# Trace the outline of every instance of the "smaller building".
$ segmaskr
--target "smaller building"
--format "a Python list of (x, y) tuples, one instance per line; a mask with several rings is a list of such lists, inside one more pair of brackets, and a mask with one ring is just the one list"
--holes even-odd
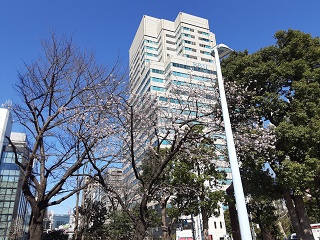
[(59, 226), (64, 226), (69, 224), (70, 222), (70, 215), (68, 214), (53, 214), (53, 230), (61, 229), (61, 227)]
[(311, 224), (312, 232), (314, 236), (315, 239), (320, 239), (320, 223), (314, 223), (316, 224)]
[(23, 195), (22, 190), (22, 173), (19, 167), (15, 162), (15, 153), (12, 146), (7, 138), (9, 135), (12, 143), (15, 147), (17, 155), (19, 161), (26, 161), (27, 152), (26, 151), (26, 134), (22, 133), (17, 133), (11, 132), (12, 124), (12, 118), (8, 109), (0, 108), (0, 144), (1, 149), (0, 170), (0, 240), (13, 239), (20, 239), (18, 240), (28, 239), (28, 228), (31, 211), (30, 207)]
[[(177, 229), (176, 232), (176, 240), (192, 240), (193, 238), (198, 239), (203, 239), (202, 222), (202, 218), (200, 213), (199, 215), (195, 216), (182, 216)], [(210, 237), (211, 240), (222, 240), (227, 239), (227, 235), (224, 217), (224, 210), (222, 204), (220, 206), (220, 215), (217, 217), (210, 217), (209, 220), (209, 226), (208, 233)]]

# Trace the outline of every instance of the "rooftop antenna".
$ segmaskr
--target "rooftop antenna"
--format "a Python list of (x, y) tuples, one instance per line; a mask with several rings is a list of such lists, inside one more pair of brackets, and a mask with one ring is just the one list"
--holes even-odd
[(6, 103), (1, 104), (2, 109), (3, 108), (10, 109), (11, 108), (13, 104), (11, 100), (9, 99), (4, 102)]

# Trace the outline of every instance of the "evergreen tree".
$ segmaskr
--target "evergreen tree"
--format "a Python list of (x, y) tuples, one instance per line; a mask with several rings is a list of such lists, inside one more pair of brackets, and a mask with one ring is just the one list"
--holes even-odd
[[(304, 201), (315, 200), (319, 198), (320, 151), (319, 147), (320, 137), (320, 70), (319, 66), (320, 60), (320, 45), (319, 38), (294, 30), (289, 29), (288, 31), (279, 31), (275, 34), (276, 44), (262, 49), (250, 55), (247, 51), (233, 54), (223, 62), (225, 80), (231, 85), (235, 85), (238, 90), (237, 97), (230, 91), (229, 106), (237, 138), (239, 142), (238, 147), (239, 157), (243, 164), (242, 169), (244, 175), (249, 174), (254, 177), (250, 172), (256, 170), (265, 176), (269, 176), (275, 181), (259, 182), (259, 173), (250, 181), (261, 183), (260, 187), (268, 189), (275, 187), (284, 199), (289, 212), (294, 229), (300, 239), (313, 239), (308, 215)], [(267, 190), (265, 194), (271, 194)]]
[[(223, 201), (223, 198), (225, 194), (222, 188), (222, 184), (225, 177), (225, 172), (220, 170), (221, 164), (218, 155), (218, 150), (215, 146), (215, 140), (207, 136), (203, 138), (198, 138), (190, 143), (185, 150), (178, 154), (174, 162), (173, 178), (172, 183), (174, 186), (179, 187), (179, 191), (177, 191), (171, 202), (174, 207), (170, 211), (171, 217), (175, 214), (193, 215), (197, 215), (201, 214), (202, 218), (203, 232), (204, 239), (210, 239), (208, 232), (209, 228), (209, 218), (213, 216), (219, 216), (220, 212), (220, 205)], [(194, 130), (194, 134), (201, 134), (201, 128)]]

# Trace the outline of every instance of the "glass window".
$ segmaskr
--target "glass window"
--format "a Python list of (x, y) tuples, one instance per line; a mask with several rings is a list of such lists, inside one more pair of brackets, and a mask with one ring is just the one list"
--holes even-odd
[(183, 30), (190, 31), (190, 32), (194, 32), (194, 30), (188, 27), (183, 27)]
[(206, 48), (211, 49), (211, 46), (203, 44), (199, 44), (200, 47), (202, 47)]
[(164, 92), (166, 91), (166, 89), (161, 87), (156, 86), (152, 86), (152, 90)]
[(208, 65), (202, 64), (196, 64), (193, 66), (186, 65), (177, 63), (173, 63), (172, 66), (180, 68), (189, 69), (195, 71), (211, 74), (216, 74), (216, 71), (210, 70), (205, 67)]
[(203, 35), (209, 36), (209, 33), (207, 32), (199, 31), (197, 32)]
[(204, 58), (201, 58), (201, 61), (208, 62), (213, 62), (213, 60)]
[(211, 57), (211, 53), (206, 51), (200, 50), (200, 53), (207, 55), (210, 55)]
[(146, 54), (147, 56), (158, 57), (158, 55), (156, 54), (151, 53), (147, 52)]
[(187, 40), (184, 40), (184, 43), (191, 44), (191, 45), (195, 45), (195, 42)]
[(186, 54), (184, 54), (185, 57), (193, 59), (197, 59), (197, 57), (192, 55)]
[(151, 69), (152, 72), (156, 73), (163, 74), (163, 71), (158, 69)]
[(164, 101), (167, 102), (167, 98), (162, 96), (160, 96), (159, 99), (160, 101)]
[(168, 140), (163, 140), (162, 143), (164, 145), (171, 145), (170, 141)]
[(194, 39), (196, 37), (194, 36), (189, 34), (183, 33), (182, 32), (182, 36), (188, 37)]
[(201, 37), (197, 38), (202, 41), (209, 42), (210, 42), (210, 40), (206, 38)]
[(189, 51), (196, 52), (196, 49), (191, 48), (189, 47), (185, 47), (185, 50)]
[(164, 83), (165, 80), (163, 79), (158, 78), (154, 77), (151, 77), (151, 81), (156, 82)]
[(227, 167), (219, 167), (218, 166), (217, 171), (228, 173), (231, 173), (231, 168)]
[(170, 34), (166, 34), (166, 37), (171, 38), (175, 38), (175, 36)]
[(153, 50), (157, 51), (158, 49), (158, 48), (147, 46), (146, 45), (146, 49)]

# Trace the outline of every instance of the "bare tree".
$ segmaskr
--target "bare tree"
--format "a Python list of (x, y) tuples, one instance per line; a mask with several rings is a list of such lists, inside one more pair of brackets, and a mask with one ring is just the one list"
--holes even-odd
[(16, 217), (12, 219), (9, 232), (9, 239), (11, 240), (24, 237), (23, 236), (23, 219), (20, 218), (22, 217)]
[[(76, 178), (86, 165), (90, 156), (90, 161), (94, 155), (95, 160), (107, 157), (102, 155), (106, 153), (113, 155), (114, 148), (112, 142), (113, 137), (118, 131), (113, 115), (117, 110), (117, 101), (123, 90), (122, 83), (125, 75), (121, 74), (119, 62), (110, 69), (96, 62), (94, 55), (78, 48), (74, 45), (71, 39), (56, 37), (53, 33), (50, 40), (42, 42), (43, 50), (43, 56), (33, 63), (25, 65), (25, 72), (19, 74), (19, 81), (15, 86), (21, 98), (22, 102), (13, 106), (14, 118), (27, 130), (29, 146), (27, 157), (20, 161), (16, 150), (16, 162), (20, 167), (23, 174), (22, 190), (32, 209), (32, 214), (30, 224), (30, 239), (36, 240), (41, 238), (43, 229), (42, 225), (46, 210), (50, 206), (58, 204), (70, 197), (91, 182), (92, 177), (87, 176), (86, 184), (77, 187)], [(98, 151), (103, 147), (104, 152)]]

